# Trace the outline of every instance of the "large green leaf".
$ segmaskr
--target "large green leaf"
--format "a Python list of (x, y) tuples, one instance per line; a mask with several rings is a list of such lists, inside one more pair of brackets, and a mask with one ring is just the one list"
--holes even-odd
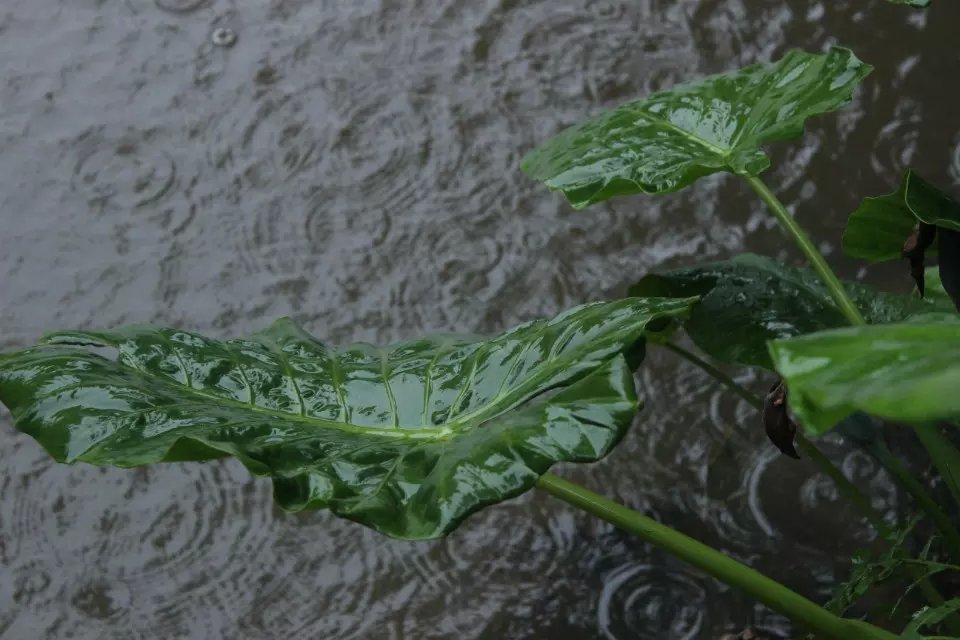
[(623, 194), (672, 192), (683, 188), (702, 176), (722, 171), (754, 176), (769, 167), (769, 159), (760, 148), (763, 143), (800, 137), (806, 118), (838, 109), (849, 102), (858, 82), (872, 70), (847, 49), (836, 47), (822, 55), (793, 50), (777, 62), (756, 65), (682, 85), (621, 106), (561, 132), (525, 157), (521, 166), (532, 178), (545, 182), (550, 189), (562, 191), (576, 209)]
[[(744, 254), (729, 260), (647, 275), (630, 289), (630, 295), (685, 298), (699, 295), (701, 299), (683, 325), (687, 332), (700, 349), (717, 359), (743, 365), (772, 368), (766, 341), (848, 325), (847, 321), (816, 274), (810, 270), (791, 267), (762, 256)], [(869, 323), (895, 322), (916, 314), (953, 309), (949, 301), (926, 301), (911, 297), (879, 292), (859, 284), (847, 282), (844, 286)]]
[(887, 195), (865, 198), (857, 210), (850, 216), (842, 241), (843, 252), (850, 256), (876, 262), (900, 258), (904, 243), (911, 234), (919, 221), (939, 227), (960, 231), (960, 205), (924, 180), (911, 170), (907, 170), (897, 191)]
[[(334, 351), (285, 318), (247, 339), (218, 341), (183, 331), (141, 325), (107, 332), (62, 332), (47, 337), (36, 347), (0, 356), (0, 399), (10, 410), (18, 429), (35, 437), (56, 460), (128, 467), (164, 461), (202, 460), (235, 455), (252, 473), (273, 477), (276, 501), (288, 511), (323, 507), (393, 536), (414, 539), (442, 536), (475, 510), (526, 491), (555, 461), (594, 461), (609, 452), (628, 427), (637, 407), (633, 378), (623, 354), (640, 340), (648, 322), (685, 314), (693, 300), (622, 300), (581, 306), (552, 319), (528, 323), (491, 339), (463, 336), (430, 337), (379, 348), (361, 342)], [(96, 352), (97, 347), (115, 348), (115, 360)]]
[(770, 343), (770, 352), (776, 369), (787, 383), (792, 411), (811, 434), (830, 430), (840, 420), (858, 410), (889, 420), (910, 423), (960, 419), (960, 316), (945, 314), (933, 314), (904, 323), (855, 327), (826, 331)]

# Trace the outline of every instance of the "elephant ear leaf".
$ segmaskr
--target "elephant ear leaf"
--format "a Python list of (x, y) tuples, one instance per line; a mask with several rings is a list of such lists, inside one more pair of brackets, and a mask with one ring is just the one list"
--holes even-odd
[(672, 88), (620, 106), (560, 133), (524, 157), (521, 168), (533, 178), (544, 183), (551, 189), (561, 191), (576, 209), (619, 195), (642, 193), (658, 194), (680, 190), (703, 176), (722, 171), (755, 177), (770, 165), (761, 144), (800, 137), (807, 118), (838, 109), (849, 102), (856, 86), (872, 70), (847, 49), (836, 47), (822, 55), (793, 50), (777, 62), (754, 65)]
[(102, 332), (62, 332), (47, 337), (36, 347), (0, 355), (0, 399), (10, 410), (17, 428), (33, 437), (58, 461), (132, 467), (156, 462), (198, 460), (234, 455), (253, 473), (272, 477), (279, 506), (292, 511), (322, 507), (395, 537), (418, 539), (444, 536), (473, 511), (524, 492), (556, 461), (594, 461), (608, 453), (629, 427), (638, 405), (632, 373), (623, 354), (636, 348), (648, 323), (685, 314), (694, 300), (627, 299), (581, 306), (550, 320), (532, 321), (491, 339), (451, 335), (428, 337), (381, 348), (359, 342), (336, 350), (320, 342), (286, 318), (247, 338), (221, 341), (174, 329), (137, 326)]
[(960, 231), (960, 205), (912, 171), (907, 169), (897, 191), (886, 195), (865, 198), (855, 212), (850, 215), (842, 240), (842, 249), (846, 255), (874, 262), (887, 261), (901, 258), (905, 243), (919, 224)]
[(789, 339), (772, 341), (769, 346), (773, 362), (789, 389), (791, 410), (808, 432), (818, 434), (831, 429), (844, 418), (860, 411), (888, 420), (910, 424), (960, 420), (960, 318), (950, 314), (930, 314), (903, 323), (843, 328), (809, 334)]
[[(686, 298), (698, 295), (701, 299), (682, 323), (687, 333), (700, 349), (713, 357), (726, 362), (772, 369), (766, 341), (847, 325), (846, 320), (820, 279), (812, 270), (792, 267), (762, 256), (743, 254), (728, 260), (649, 274), (630, 289), (630, 295)], [(920, 300), (913, 297), (879, 292), (855, 282), (843, 282), (844, 287), (869, 323), (896, 322), (918, 314), (951, 310), (952, 306), (942, 300)]]
[(897, 191), (888, 195), (866, 198), (850, 217), (843, 238), (843, 250), (849, 256), (875, 262), (890, 260), (902, 257), (909, 259), (911, 273), (921, 294), (925, 295), (926, 281), (924, 269), (926, 253), (934, 247), (934, 240), (939, 254), (939, 272), (942, 285), (960, 311), (960, 204), (921, 178), (911, 170), (907, 170)]

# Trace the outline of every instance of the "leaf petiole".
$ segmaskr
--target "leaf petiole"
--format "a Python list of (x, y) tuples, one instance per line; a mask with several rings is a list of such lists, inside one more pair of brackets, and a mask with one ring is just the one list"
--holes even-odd
[(776, 196), (759, 177), (744, 174), (744, 177), (761, 198), (804, 254), (814, 269), (820, 276), (837, 306), (852, 325), (862, 325), (866, 324), (862, 315), (822, 255), (814, 245), (812, 241)]
[(712, 548), (640, 513), (597, 494), (581, 486), (548, 473), (541, 476), (537, 483), (537, 487), (574, 506), (633, 534), (675, 557), (744, 592), (772, 609), (785, 615), (804, 627), (829, 640), (894, 640), (897, 636), (880, 628), (860, 621), (844, 619), (835, 615), (772, 579)]

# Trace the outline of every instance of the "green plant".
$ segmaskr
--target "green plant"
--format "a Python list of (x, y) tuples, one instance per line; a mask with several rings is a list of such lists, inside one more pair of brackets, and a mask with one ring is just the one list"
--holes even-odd
[[(128, 467), (235, 456), (253, 473), (272, 477), (277, 503), (290, 510), (322, 507), (398, 538), (421, 539), (446, 535), (473, 511), (536, 487), (641, 537), (781, 612), (820, 637), (840, 640), (896, 637), (880, 627), (838, 615), (748, 567), (637, 512), (546, 472), (555, 461), (595, 461), (616, 445), (639, 408), (631, 371), (641, 363), (647, 343), (663, 344), (704, 367), (761, 410), (764, 404), (712, 365), (667, 340), (680, 325), (707, 354), (727, 362), (779, 370), (786, 380), (795, 412), (810, 436), (822, 432), (857, 411), (918, 422), (945, 476), (957, 451), (930, 423), (958, 418), (952, 398), (936, 398), (923, 383), (947, 384), (959, 374), (931, 349), (914, 348), (902, 365), (927, 377), (900, 381), (878, 378), (876, 388), (899, 396), (865, 392), (873, 370), (844, 369), (849, 393), (831, 395), (833, 379), (821, 380), (815, 367), (842, 331), (858, 358), (873, 354), (871, 331), (887, 331), (902, 343), (948, 333), (957, 321), (944, 315), (944, 301), (883, 294), (839, 280), (802, 229), (758, 176), (770, 164), (760, 145), (801, 135), (806, 118), (843, 107), (870, 69), (846, 49), (835, 48), (825, 54), (790, 53), (778, 62), (753, 66), (662, 92), (599, 116), (558, 135), (525, 159), (523, 168), (581, 208), (619, 194), (673, 192), (712, 172), (727, 171), (745, 178), (809, 259), (814, 271), (799, 270), (756, 256), (645, 277), (624, 300), (580, 306), (551, 320), (528, 323), (491, 339), (462, 336), (428, 337), (381, 348), (360, 344), (331, 349), (285, 319), (246, 339), (218, 341), (183, 331), (143, 326), (99, 332), (62, 332), (44, 338), (36, 347), (0, 355), (0, 399), (10, 409), (17, 427), (37, 439), (56, 460)], [(819, 463), (882, 534), (885, 525), (862, 494), (800, 433), (800, 449)], [(943, 601), (925, 573), (916, 577), (932, 607), (917, 618), (916, 627), (950, 621), (952, 603)], [(848, 426), (854, 438), (880, 458), (887, 454), (880, 438)], [(933, 518), (938, 505), (900, 466), (900, 474)], [(940, 512), (936, 523), (956, 535), (949, 518)], [(892, 454), (884, 466), (898, 469)]]
[[(725, 170), (746, 179), (811, 263), (813, 272), (792, 268), (758, 256), (742, 256), (730, 261), (648, 275), (629, 291), (636, 296), (700, 296), (684, 326), (694, 343), (713, 357), (737, 364), (777, 370), (784, 377), (796, 415), (809, 434), (816, 435), (839, 425), (844, 435), (870, 452), (913, 497), (942, 532), (945, 550), (960, 558), (960, 535), (946, 513), (883, 444), (880, 432), (849, 422), (859, 410), (890, 419), (916, 421), (915, 430), (954, 497), (960, 498), (960, 456), (950, 440), (932, 422), (957, 419), (954, 390), (959, 382), (957, 337), (960, 327), (947, 296), (956, 297), (960, 248), (955, 241), (960, 207), (931, 186), (907, 175), (900, 191), (877, 202), (866, 202), (851, 218), (844, 247), (882, 246), (882, 258), (907, 256), (922, 296), (930, 275), (923, 270), (924, 251), (939, 237), (941, 286), (930, 286), (939, 293), (928, 300), (882, 293), (838, 279), (802, 229), (758, 175), (770, 164), (758, 144), (800, 135), (805, 118), (844, 105), (856, 84), (871, 70), (846, 49), (836, 48), (821, 56), (793, 52), (772, 65), (759, 65), (629, 103), (561, 133), (525, 159), (524, 170), (564, 194), (576, 209), (624, 193), (663, 193), (682, 188), (703, 175)], [(768, 432), (782, 451), (795, 455), (790, 441), (796, 428), (786, 412), (787, 394), (768, 396), (766, 408), (758, 398), (752, 402), (768, 419)], [(885, 528), (856, 490), (847, 485), (838, 471), (827, 472), (883, 535)], [(916, 578), (935, 611), (949, 611), (926, 575)], [(798, 444), (819, 464), (829, 469), (829, 463), (802, 435)], [(730, 386), (731, 380), (691, 353), (685, 356)], [(959, 630), (957, 618), (942, 614), (952, 631)]]
[[(580, 306), (551, 320), (528, 323), (492, 339), (441, 335), (379, 348), (360, 343), (332, 350), (285, 318), (246, 339), (215, 341), (187, 332), (144, 326), (105, 332), (65, 332), (47, 336), (39, 346), (0, 358), (0, 392), (20, 429), (36, 438), (56, 460), (130, 467), (157, 462), (199, 460), (234, 455), (253, 473), (273, 478), (276, 502), (291, 511), (322, 507), (396, 537), (419, 540), (444, 535), (476, 509), (528, 490), (553, 463), (562, 460), (593, 461), (605, 455), (620, 439), (636, 412), (638, 401), (624, 352), (639, 341), (647, 324), (684, 314), (695, 300), (624, 300)], [(114, 361), (92, 351), (105, 347), (118, 351)]]

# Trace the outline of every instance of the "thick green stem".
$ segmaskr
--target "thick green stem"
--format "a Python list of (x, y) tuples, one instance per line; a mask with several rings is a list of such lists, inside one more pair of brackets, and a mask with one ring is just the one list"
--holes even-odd
[(646, 516), (590, 491), (583, 487), (546, 473), (538, 481), (537, 486), (558, 498), (639, 537), (673, 556), (746, 593), (756, 600), (785, 615), (799, 625), (829, 640), (895, 640), (897, 636), (880, 628), (859, 621), (840, 618), (779, 583), (720, 552), (713, 549)]
[(744, 176), (763, 201), (767, 204), (771, 211), (805, 255), (824, 283), (837, 306), (852, 325), (862, 325), (867, 323), (837, 277), (806, 233), (797, 223), (794, 218), (760, 178), (753, 176)]

